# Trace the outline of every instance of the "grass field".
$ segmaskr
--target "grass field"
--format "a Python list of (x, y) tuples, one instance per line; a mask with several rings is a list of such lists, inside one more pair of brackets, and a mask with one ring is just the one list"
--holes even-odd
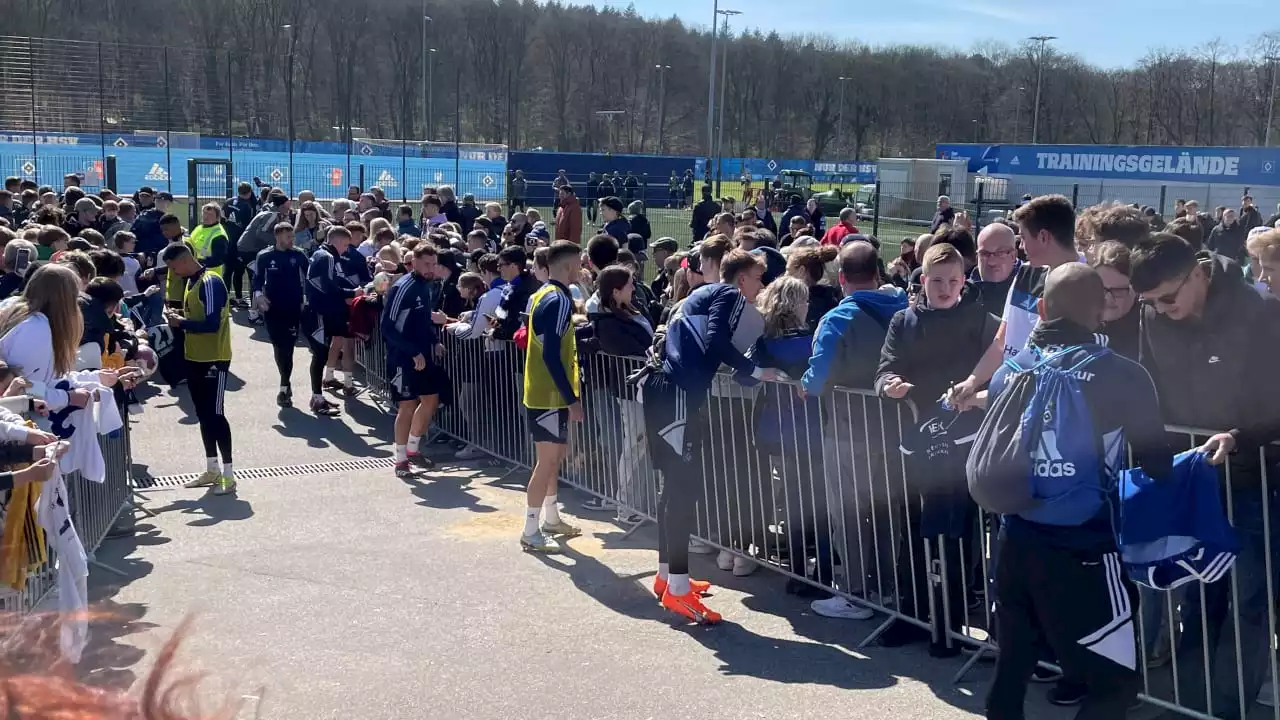
[[(676, 239), (682, 247), (687, 247), (691, 239), (691, 230), (689, 226), (692, 211), (655, 207), (651, 207), (646, 214), (651, 226), (654, 239), (670, 236)], [(887, 261), (898, 255), (901, 240), (905, 237), (914, 238), (927, 230), (926, 226), (883, 220), (879, 223), (877, 236), (881, 242), (881, 254)], [(858, 223), (859, 230), (866, 234), (872, 234), (874, 224), (869, 219)], [(550, 224), (552, 215), (551, 208), (538, 208), (544, 220)], [(589, 233), (601, 224), (597, 218), (597, 225), (592, 226), (588, 218), (584, 218), (584, 233)], [(781, 213), (775, 213), (775, 220), (781, 219)]]

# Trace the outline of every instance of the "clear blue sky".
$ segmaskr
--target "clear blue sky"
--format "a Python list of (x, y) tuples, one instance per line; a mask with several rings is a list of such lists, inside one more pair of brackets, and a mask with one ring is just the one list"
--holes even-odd
[[(1209, 3), (1186, 0), (1072, 0), (1062, 3), (1039, 0), (813, 0), (799, 4), (781, 0), (721, 0), (721, 6), (744, 12), (731, 20), (731, 27), (774, 29), (783, 34), (823, 33), (839, 39), (854, 39), (872, 45), (908, 43), (950, 46), (965, 51), (981, 40), (999, 40), (1012, 44), (1029, 35), (1055, 35), (1057, 48), (1077, 55), (1094, 64), (1109, 68), (1132, 65), (1152, 48), (1177, 42), (1189, 49), (1220, 36), (1240, 45), (1267, 30), (1280, 31), (1276, 0), (1213, 0)], [(638, 13), (647, 17), (679, 17), (688, 24), (709, 28), (713, 0), (633, 0)], [(627, 0), (563, 0), (570, 4), (627, 8)]]

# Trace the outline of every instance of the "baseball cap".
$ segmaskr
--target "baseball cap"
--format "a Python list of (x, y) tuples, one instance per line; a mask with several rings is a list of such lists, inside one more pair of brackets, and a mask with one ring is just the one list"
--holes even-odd
[(662, 250), (673, 253), (678, 251), (679, 247), (678, 241), (670, 237), (663, 237), (652, 243), (650, 247), (653, 250)]
[(76, 213), (87, 212), (99, 212), (99, 207), (92, 199), (85, 197), (76, 201), (74, 205), (74, 210)]
[(763, 281), (766, 285), (785, 274), (787, 262), (783, 255), (778, 250), (765, 246), (753, 249), (749, 254), (761, 258), (765, 263), (765, 271), (763, 277)]
[(615, 197), (607, 197), (600, 201), (600, 204), (613, 210), (618, 213), (622, 213), (624, 209), (622, 201)]
[(145, 194), (150, 195), (154, 195), (155, 193), (154, 189), (149, 186), (143, 186), (138, 189), (137, 194), (140, 195)]
[(156, 195), (156, 198), (159, 199), (172, 202), (174, 200), (174, 196), (170, 193), (166, 191), (162, 191)]

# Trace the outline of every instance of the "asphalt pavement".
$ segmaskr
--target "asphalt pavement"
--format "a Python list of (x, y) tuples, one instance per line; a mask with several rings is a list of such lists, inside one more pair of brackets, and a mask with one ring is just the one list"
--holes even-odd
[[(621, 528), (576, 510), (582, 498), (562, 490), (566, 513), (586, 529), (562, 557), (537, 557), (517, 548), (527, 470), (447, 460), (444, 447), (432, 446), (442, 468), (414, 482), (396, 479), (389, 466), (390, 417), (366, 396), (347, 403), (348, 414), (332, 420), (274, 407), (278, 381), (264, 334), (237, 325), (226, 407), (233, 430), (240, 490), (233, 498), (165, 487), (166, 477), (203, 470), (203, 454), (185, 390), (153, 392), (134, 428), (135, 474), (161, 483), (146, 495), (156, 518), (139, 518), (134, 535), (105, 542), (97, 560), (125, 573), (92, 572), (91, 592), (103, 611), (81, 669), (90, 682), (118, 687), (141, 686), (160, 648), (184, 619), (192, 619), (178, 668), (206, 675), (200, 691), (206, 709), (224, 700), (243, 704), (238, 718), (357, 719), (439, 718), (585, 720), (591, 719), (856, 717), (933, 720), (978, 716), (992, 665), (980, 664), (958, 685), (950, 681), (964, 661), (930, 659), (923, 649), (856, 648), (877, 623), (825, 619), (812, 613), (806, 601), (784, 594), (782, 577), (766, 570), (738, 579), (696, 556), (694, 573), (718, 586), (708, 604), (725, 615), (717, 627), (687, 626), (661, 611), (649, 589), (656, 563), (652, 527), (625, 539)], [(1071, 713), (1047, 706), (1034, 688), (1030, 718), (1068, 718)], [(295, 378), (300, 406), (306, 399), (306, 350), (298, 348)], [(356, 469), (299, 465), (353, 460), (364, 462)]]

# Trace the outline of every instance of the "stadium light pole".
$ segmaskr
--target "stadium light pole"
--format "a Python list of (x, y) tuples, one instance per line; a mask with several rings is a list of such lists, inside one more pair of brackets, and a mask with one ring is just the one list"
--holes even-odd
[(727, 84), (728, 23), (729, 17), (742, 14), (741, 11), (726, 9), (718, 9), (717, 13), (724, 17), (724, 22), (721, 34), (724, 46), (721, 64), (719, 109), (718, 127), (715, 145), (716, 171), (716, 194), (720, 195), (722, 180), (722, 153), (725, 95)]
[(615, 117), (626, 113), (627, 110), (617, 109), (615, 110), (597, 110), (594, 114), (603, 118), (607, 121), (608, 131), (608, 136), (607, 140), (608, 146), (607, 152), (612, 152), (614, 143), (613, 137), (614, 121)]
[(839, 155), (843, 146), (843, 131), (844, 109), (845, 87), (845, 82), (853, 79), (851, 77), (839, 76), (838, 78), (840, 86), (838, 122), (837, 133), (836, 151)]
[(1264, 147), (1270, 145), (1272, 128), (1274, 123), (1274, 118), (1277, 88), (1277, 70), (1280, 70), (1280, 56), (1266, 56), (1265, 59), (1270, 63), (1271, 71), (1271, 84), (1268, 108), (1267, 123), (1264, 135)]
[(430, 48), (427, 53), (428, 63), (427, 76), (427, 90), (426, 94), (427, 110), (427, 120), (426, 139), (429, 143), (433, 139), (434, 131), (434, 60), (437, 50), (436, 48)]
[(1032, 144), (1038, 143), (1038, 123), (1040, 110), (1044, 60), (1048, 41), (1058, 39), (1054, 36), (1041, 35), (1028, 38), (1030, 40), (1039, 43), (1039, 49), (1037, 57), (1037, 75), (1033, 115)]
[(428, 55), (434, 50), (428, 50), (427, 43), (428, 25), (432, 22), (432, 18), (426, 14), (426, 0), (422, 1), (422, 21), (421, 32), (422, 36), (421, 45), (422, 50), (421, 54), (422, 92), (424, 127), (424, 139), (430, 140), (430, 119), (431, 115), (430, 96), (428, 85)]
[(295, 45), (296, 35), (293, 24), (283, 24), (281, 28), (289, 33), (289, 39), (287, 55), (286, 90), (286, 112), (288, 128), (289, 186), (288, 192), (292, 196), (294, 179), (293, 168), (293, 162), (295, 138), (293, 103), (293, 92)]
[(1017, 93), (1015, 111), (1015, 124), (1013, 141), (1016, 145), (1019, 141), (1020, 129), (1020, 120), (1021, 102), (1025, 93), (1025, 87), (1017, 87)]
[(659, 154), (663, 153), (665, 114), (665, 99), (666, 97), (665, 84), (666, 71), (671, 69), (671, 65), (656, 64), (654, 67), (658, 70), (660, 83), (659, 96), (658, 125), (658, 140), (657, 145)]
[(711, 55), (709, 73), (709, 85), (707, 107), (707, 127), (706, 154), (707, 162), (710, 163), (713, 154), (716, 80), (717, 45), (717, 28), (719, 12), (718, 0), (713, 0), (713, 21), (711, 43)]

